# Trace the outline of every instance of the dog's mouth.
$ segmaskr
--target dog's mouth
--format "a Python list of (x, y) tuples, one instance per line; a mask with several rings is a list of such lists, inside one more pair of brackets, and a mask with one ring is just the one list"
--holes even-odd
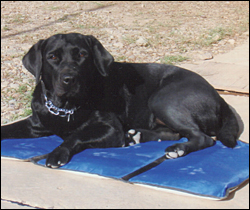
[(71, 86), (67, 85), (65, 86), (64, 84), (56, 85), (55, 90), (55, 94), (59, 97), (64, 97), (68, 98), (73, 97), (79, 94), (80, 90), (80, 86), (79, 83), (75, 82), (74, 85), (69, 85)]

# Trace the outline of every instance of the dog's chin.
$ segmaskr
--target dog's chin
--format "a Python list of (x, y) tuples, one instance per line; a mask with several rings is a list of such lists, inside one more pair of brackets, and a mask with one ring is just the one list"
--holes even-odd
[(56, 93), (56, 96), (60, 98), (71, 98), (76, 96), (78, 94), (76, 93), (72, 91), (73, 92), (60, 92)]
[(61, 87), (57, 88), (55, 88), (55, 95), (60, 98), (70, 98), (78, 96), (80, 93), (80, 85), (75, 85), (75, 86), (68, 88), (70, 87), (65, 88)]
[(72, 98), (79, 96), (79, 92), (72, 91), (69, 91), (65, 92), (59, 92), (55, 94), (60, 98), (65, 98), (63, 99)]

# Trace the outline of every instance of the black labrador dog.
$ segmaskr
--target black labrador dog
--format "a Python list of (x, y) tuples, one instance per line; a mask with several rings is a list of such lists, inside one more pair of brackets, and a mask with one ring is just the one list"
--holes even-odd
[(12, 124), (1, 127), (1, 139), (20, 138), (30, 138), (46, 136), (56, 134), (64, 140), (62, 144), (47, 155), (46, 166), (54, 169), (67, 163), (73, 155), (89, 148), (123, 147), (135, 143), (162, 140), (177, 140), (182, 137), (187, 137), (189, 142), (175, 144), (165, 149), (167, 158), (176, 158), (201, 149), (212, 146), (214, 142), (211, 136), (215, 136), (227, 147), (235, 148), (239, 128), (236, 118), (228, 105), (208, 82), (196, 73), (175, 66), (169, 65), (146, 63), (139, 64), (135, 63), (123, 63), (115, 62), (113, 57), (95, 37), (83, 35), (76, 33), (58, 34), (45, 40), (41, 40), (32, 47), (23, 59), (23, 64), (36, 78), (37, 85), (34, 91), (31, 105), (33, 114), (28, 118)]

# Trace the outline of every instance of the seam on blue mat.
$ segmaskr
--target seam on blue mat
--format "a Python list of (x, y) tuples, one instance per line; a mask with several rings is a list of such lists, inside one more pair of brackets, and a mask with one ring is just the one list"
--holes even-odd
[(165, 154), (164, 156), (163, 154), (163, 156), (159, 158), (145, 166), (144, 166), (133, 172), (126, 175), (121, 178), (122, 180), (127, 181), (135, 176), (136, 176), (149, 170), (157, 166), (167, 159)]

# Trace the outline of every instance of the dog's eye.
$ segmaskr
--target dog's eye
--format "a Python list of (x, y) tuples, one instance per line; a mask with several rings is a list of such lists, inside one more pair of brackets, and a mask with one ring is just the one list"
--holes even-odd
[(51, 55), (50, 53), (49, 58), (53, 60), (57, 60), (58, 57), (56, 55), (52, 54)]
[(85, 57), (86, 54), (84, 52), (80, 52), (79, 55), (79, 57)]

